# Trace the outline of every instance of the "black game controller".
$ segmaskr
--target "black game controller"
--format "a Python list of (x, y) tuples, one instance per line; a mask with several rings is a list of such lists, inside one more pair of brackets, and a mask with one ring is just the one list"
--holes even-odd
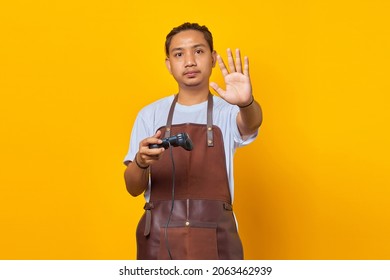
[(160, 144), (151, 144), (150, 143), (149, 148), (159, 148), (164, 147), (162, 148), (168, 149), (170, 146), (177, 147), (179, 146), (184, 148), (185, 150), (190, 151), (193, 149), (193, 144), (187, 133), (179, 133), (177, 135), (162, 139), (162, 143)]

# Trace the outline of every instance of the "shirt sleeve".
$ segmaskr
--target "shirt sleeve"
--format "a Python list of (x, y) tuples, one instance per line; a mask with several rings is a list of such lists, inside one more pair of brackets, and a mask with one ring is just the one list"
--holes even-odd
[(149, 131), (151, 130), (150, 121), (148, 125), (148, 121), (142, 113), (143, 112), (140, 112), (137, 117), (133, 126), (131, 134), (129, 147), (128, 152), (124, 159), (124, 164), (126, 165), (133, 160), (135, 156), (139, 149), (139, 143), (144, 139), (153, 135), (153, 132)]

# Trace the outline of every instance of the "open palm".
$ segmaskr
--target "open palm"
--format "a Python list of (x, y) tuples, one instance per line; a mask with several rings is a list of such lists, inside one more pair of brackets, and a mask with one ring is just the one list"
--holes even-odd
[(244, 68), (242, 68), (240, 51), (238, 48), (236, 51), (236, 59), (235, 62), (232, 53), (230, 49), (227, 50), (228, 60), (228, 65), (230, 70), (230, 74), (227, 69), (220, 55), (217, 56), (217, 60), (223, 76), (225, 81), (226, 89), (225, 91), (214, 82), (211, 82), (210, 85), (221, 97), (229, 103), (234, 105), (243, 106), (251, 102), (252, 96), (252, 90), (251, 83), (249, 75), (249, 62), (247, 57), (244, 58)]

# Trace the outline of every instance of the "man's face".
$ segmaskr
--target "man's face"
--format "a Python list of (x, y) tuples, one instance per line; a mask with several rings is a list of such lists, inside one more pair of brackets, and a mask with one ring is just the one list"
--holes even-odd
[(169, 49), (169, 56), (166, 60), (166, 65), (169, 71), (178, 83), (180, 88), (189, 88), (208, 86), (209, 80), (213, 67), (215, 66), (216, 56), (215, 52), (211, 52), (210, 48), (202, 32), (194, 30), (187, 30), (179, 33), (172, 37), (171, 43)]

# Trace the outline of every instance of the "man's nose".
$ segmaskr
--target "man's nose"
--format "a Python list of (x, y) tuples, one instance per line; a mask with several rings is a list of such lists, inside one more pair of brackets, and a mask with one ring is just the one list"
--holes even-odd
[(187, 67), (196, 66), (196, 62), (194, 54), (190, 53), (186, 55), (185, 66)]

